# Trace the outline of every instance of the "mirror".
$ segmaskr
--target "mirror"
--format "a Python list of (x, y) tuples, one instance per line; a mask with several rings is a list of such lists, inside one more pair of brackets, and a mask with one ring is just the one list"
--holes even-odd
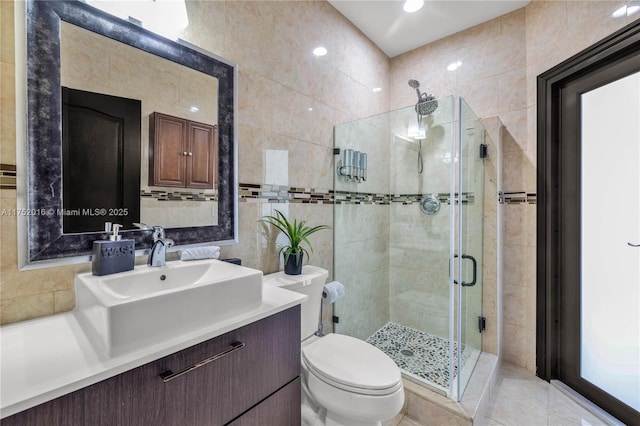
[[(107, 238), (105, 232), (65, 233), (62, 225), (65, 208), (63, 204), (62, 107), (62, 86), (105, 94), (142, 100), (141, 180), (136, 183), (141, 196), (141, 221), (166, 227), (167, 236), (180, 245), (214, 242), (221, 244), (237, 241), (236, 157), (235, 148), (234, 103), (237, 72), (236, 66), (186, 43), (173, 42), (126, 21), (120, 19), (78, 1), (65, 2), (29, 0), (26, 5), (27, 23), (27, 183), (26, 206), (28, 211), (37, 212), (27, 217), (26, 263), (90, 255), (93, 241)], [(211, 190), (155, 187), (148, 184), (149, 154), (149, 115), (153, 112), (165, 113), (194, 121), (217, 124), (216, 187)], [(160, 61), (166, 84), (170, 85), (159, 98), (149, 97), (149, 90), (132, 90), (150, 86), (128, 81), (129, 87), (109, 87), (104, 70), (94, 60), (106, 57), (109, 49), (120, 59), (129, 76), (141, 76), (149, 80), (148, 64)], [(129, 230), (122, 233), (123, 237), (135, 239), (137, 250), (151, 247), (149, 231)], [(214, 203), (201, 203), (205, 216), (186, 206), (194, 198)], [(188, 91), (207, 95), (198, 99), (180, 96)], [(167, 213), (184, 218), (189, 222), (172, 221)], [(200, 108), (197, 115), (187, 109), (192, 107)], [(88, 62), (79, 60), (78, 55), (85, 55)], [(143, 58), (144, 66), (136, 58)], [(89, 75), (93, 65), (94, 75)]]
[[(160, 224), (168, 228), (217, 224), (217, 196), (215, 188), (200, 188), (155, 186), (149, 180), (150, 148), (150, 116), (155, 112), (190, 121), (210, 125), (217, 125), (218, 78), (192, 69), (68, 23), (62, 21), (60, 38), (61, 58), (60, 66), (63, 95), (69, 89), (78, 94), (85, 94), (75, 104), (98, 98), (81, 111), (125, 110), (128, 102), (137, 101), (140, 111), (137, 118), (141, 125), (137, 139), (139, 159), (135, 158), (139, 180), (125, 177), (130, 166), (127, 160), (133, 156), (109, 143), (94, 143), (109, 132), (102, 131), (99, 135), (88, 133), (84, 139), (81, 134), (71, 146), (78, 150), (90, 149), (88, 155), (81, 152), (75, 157), (80, 159), (73, 162), (65, 153), (67, 129), (65, 115), (77, 115), (63, 98), (63, 208), (72, 213), (63, 217), (63, 233), (101, 231), (105, 221), (122, 224), (125, 229), (135, 229), (131, 224), (136, 222)], [(73, 191), (75, 202), (69, 203), (68, 181), (78, 179), (81, 189)], [(103, 208), (108, 211), (104, 217), (75, 214), (84, 210), (95, 212)], [(97, 156), (104, 159), (101, 168), (82, 160)], [(134, 144), (127, 140), (127, 129), (124, 125), (123, 134), (125, 148)], [(95, 187), (109, 188), (109, 194), (102, 193), (96, 194)], [(97, 128), (100, 121), (94, 118), (90, 130)], [(109, 112), (107, 117), (112, 117), (118, 113)]]

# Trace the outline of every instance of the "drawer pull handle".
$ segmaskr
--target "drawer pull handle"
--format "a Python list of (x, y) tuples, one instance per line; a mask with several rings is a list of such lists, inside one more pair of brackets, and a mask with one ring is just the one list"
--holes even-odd
[(178, 377), (198, 368), (203, 366), (220, 358), (233, 352), (243, 348), (246, 344), (242, 342), (234, 342), (229, 349), (212, 356), (196, 363), (188, 367), (182, 369), (174, 373), (170, 370), (167, 370), (161, 373), (160, 376), (165, 383), (170, 381)]

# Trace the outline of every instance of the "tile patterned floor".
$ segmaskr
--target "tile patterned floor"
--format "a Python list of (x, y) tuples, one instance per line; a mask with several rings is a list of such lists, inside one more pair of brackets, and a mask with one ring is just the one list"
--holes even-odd
[[(389, 322), (367, 339), (367, 342), (379, 348), (393, 359), (403, 372), (435, 384), (446, 389), (449, 385), (449, 340), (392, 322)], [(463, 345), (462, 360), (463, 365), (470, 355)], [(454, 341), (454, 357), (458, 357), (455, 352), (457, 346)], [(455, 378), (456, 370), (453, 371)]]

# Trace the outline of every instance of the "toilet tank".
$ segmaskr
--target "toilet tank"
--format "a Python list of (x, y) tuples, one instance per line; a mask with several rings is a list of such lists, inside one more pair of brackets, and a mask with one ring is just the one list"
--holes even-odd
[(286, 275), (283, 271), (263, 276), (263, 284), (276, 286), (309, 296), (307, 300), (301, 304), (301, 341), (312, 335), (317, 331), (320, 318), (320, 305), (323, 288), (328, 276), (328, 271), (318, 267), (307, 265), (302, 268), (302, 274), (298, 275)]

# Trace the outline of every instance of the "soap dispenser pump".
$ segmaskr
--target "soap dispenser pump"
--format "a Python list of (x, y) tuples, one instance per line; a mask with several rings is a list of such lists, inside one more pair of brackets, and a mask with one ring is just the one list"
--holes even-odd
[(94, 241), (93, 245), (92, 268), (92, 273), (99, 276), (132, 270), (134, 269), (135, 257), (135, 241), (132, 239), (123, 239), (119, 232), (122, 227), (120, 224), (111, 224), (111, 222), (105, 222), (105, 232), (110, 233), (109, 240), (102, 240)]
[(119, 230), (121, 229), (122, 225), (118, 224), (113, 224), (112, 227), (112, 235), (110, 235), (109, 240), (112, 241), (121, 241), (121, 235), (119, 235)]

